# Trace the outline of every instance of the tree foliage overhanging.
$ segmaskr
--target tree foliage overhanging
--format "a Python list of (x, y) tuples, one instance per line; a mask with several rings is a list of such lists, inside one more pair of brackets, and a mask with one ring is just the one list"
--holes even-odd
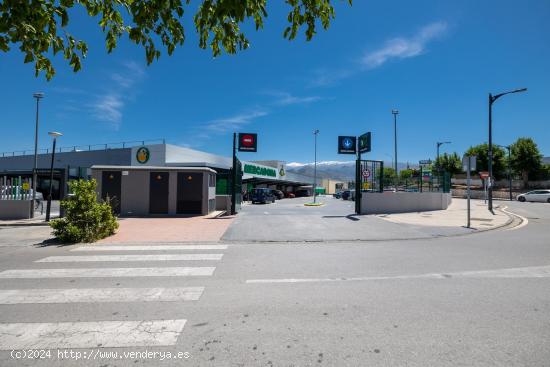
[[(51, 61), (51, 56), (61, 53), (75, 72), (81, 69), (82, 59), (86, 57), (88, 47), (85, 41), (79, 39), (68, 32), (71, 10), (78, 6), (83, 8), (89, 16), (98, 19), (98, 24), (105, 35), (107, 52), (111, 52), (117, 45), (118, 40), (125, 35), (133, 42), (144, 47), (147, 63), (150, 64), (162, 54), (157, 46), (159, 42), (165, 47), (168, 55), (172, 54), (177, 46), (183, 45), (186, 37), (182, 19), (192, 0), (26, 0), (1, 0), (0, 5), (0, 50), (10, 52), (12, 47), (18, 47), (24, 58), (25, 63), (34, 62), (36, 75), (44, 71), (48, 80), (54, 76), (55, 70)], [(204, 49), (210, 47), (214, 56), (218, 56), (224, 51), (230, 55), (249, 47), (249, 40), (241, 29), (241, 25), (251, 20), (257, 30), (263, 28), (264, 20), (268, 15), (266, 10), (267, 0), (202, 0), (193, 18), (196, 31), (199, 37), (199, 47)], [(301, 28), (305, 27), (306, 40), (311, 40), (315, 34), (319, 23), (323, 29), (327, 29), (336, 15), (332, 3), (336, 0), (284, 0), (290, 8), (287, 18), (288, 24), (282, 36), (291, 41), (297, 36)], [(352, 0), (339, 0), (348, 2), (351, 6)]]

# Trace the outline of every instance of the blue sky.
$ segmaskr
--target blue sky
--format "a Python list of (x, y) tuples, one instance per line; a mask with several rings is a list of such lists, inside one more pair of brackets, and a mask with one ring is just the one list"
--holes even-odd
[(23, 56), (16, 52), (1, 55), (0, 72), (3, 87), (0, 91), (1, 122), (0, 151), (29, 149), (33, 147), (34, 109), (33, 91), (43, 91), (47, 96), (42, 100), (40, 146), (47, 147), (50, 143), (46, 131), (63, 131), (62, 146), (160, 138), (166, 138), (168, 142), (224, 155), (231, 155), (231, 132), (257, 132), (259, 136), (259, 153), (241, 153), (241, 160), (274, 159), (303, 162), (313, 161), (313, 129), (319, 129), (318, 160), (348, 160), (352, 157), (336, 155), (337, 135), (357, 135), (371, 130), (373, 135), (373, 150), (369, 157), (389, 161), (393, 154), (393, 127), (392, 108), (398, 108), (398, 160), (404, 162), (434, 157), (436, 141), (453, 141), (441, 150), (461, 153), (470, 146), (487, 141), (487, 95), (521, 87), (529, 88), (528, 92), (504, 97), (494, 105), (494, 141), (506, 145), (521, 136), (533, 136), (543, 153), (550, 156), (550, 120), (547, 107), (550, 97), (550, 5), (547, 0), (512, 1), (508, 0), (474, 1), (378, 1), (356, 0), (352, 8), (336, 0), (337, 17), (327, 32), (320, 31), (313, 41), (307, 43), (302, 36), (292, 42), (282, 39), (287, 9), (283, 2), (270, 1), (268, 18), (263, 31), (257, 33), (248, 25), (251, 48), (236, 55), (213, 58), (210, 51), (198, 49), (195, 31), (188, 25), (186, 44), (171, 57), (164, 56), (147, 68), (142, 49), (122, 39), (113, 54), (106, 54), (103, 36), (92, 20), (76, 14), (71, 23), (72, 35), (88, 40), (90, 50), (81, 72), (75, 74), (60, 60), (56, 61), (57, 76), (48, 83), (43, 76), (35, 78), (33, 66), (22, 64)]

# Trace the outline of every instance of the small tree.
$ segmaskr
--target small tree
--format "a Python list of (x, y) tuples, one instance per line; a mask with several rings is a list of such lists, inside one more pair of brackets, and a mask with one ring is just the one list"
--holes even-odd
[(61, 206), (65, 211), (65, 217), (59, 219), (53, 220), (50, 224), (53, 229), (53, 234), (62, 241), (71, 243), (80, 242), (94, 242), (98, 240), (114, 234), (118, 226), (116, 218), (113, 214), (112, 208), (109, 201), (97, 202), (96, 189), (97, 185), (96, 180), (80, 180), (69, 182), (69, 188), (74, 195), (70, 198), (61, 201)]
[[(471, 156), (474, 155), (478, 158), (476, 160), (477, 172), (484, 171), (488, 171), (488, 145), (487, 143), (474, 146), (470, 147), (466, 152), (466, 154)], [(495, 145), (493, 145), (493, 173), (494, 177), (498, 179), (502, 178), (506, 176), (506, 167), (505, 150)]]
[(438, 158), (435, 162), (435, 167), (438, 167), (443, 170), (449, 173), (451, 177), (454, 175), (462, 172), (462, 162), (457, 152), (453, 152), (455, 153), (449, 154), (445, 153)]
[(542, 157), (536, 143), (530, 138), (519, 138), (515, 143), (511, 145), (511, 166), (516, 172), (521, 173), (524, 185), (524, 187), (528, 187), (529, 176), (535, 174), (540, 170), (542, 163)]

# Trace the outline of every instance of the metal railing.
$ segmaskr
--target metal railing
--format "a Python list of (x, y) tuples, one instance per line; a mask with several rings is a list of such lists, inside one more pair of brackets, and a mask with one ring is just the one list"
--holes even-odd
[[(68, 152), (91, 151), (114, 149), (128, 148), (141, 145), (152, 144), (165, 144), (165, 138), (159, 139), (140, 140), (109, 143), (100, 144), (82, 145), (67, 146), (56, 148), (56, 153)], [(30, 149), (26, 150), (23, 150), (0, 153), (0, 157), (8, 157), (19, 156), (34, 155), (34, 149)], [(38, 149), (38, 154), (50, 154), (53, 150), (50, 148)]]

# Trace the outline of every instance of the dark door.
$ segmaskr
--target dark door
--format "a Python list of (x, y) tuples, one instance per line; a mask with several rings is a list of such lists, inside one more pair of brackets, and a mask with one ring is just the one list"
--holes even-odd
[(169, 183), (169, 172), (150, 172), (150, 181), (149, 210), (150, 214), (168, 214)]
[(202, 214), (203, 185), (202, 180), (202, 173), (192, 173), (178, 172), (177, 193), (177, 214)]
[(120, 213), (121, 197), (121, 171), (102, 171), (102, 192), (101, 197), (105, 200), (109, 199), (115, 213)]

